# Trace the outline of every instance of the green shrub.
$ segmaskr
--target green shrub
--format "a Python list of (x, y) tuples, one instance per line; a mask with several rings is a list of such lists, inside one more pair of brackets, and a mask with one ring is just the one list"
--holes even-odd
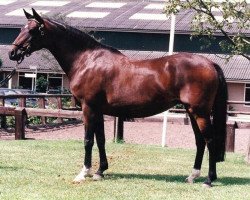
[(36, 88), (37, 92), (45, 93), (47, 89), (49, 83), (47, 79), (46, 80), (45, 76), (41, 76), (37, 78), (36, 83)]

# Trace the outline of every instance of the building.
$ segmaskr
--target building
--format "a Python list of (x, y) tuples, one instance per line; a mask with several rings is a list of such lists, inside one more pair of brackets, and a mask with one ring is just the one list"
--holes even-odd
[[(2, 0), (0, 4), (0, 57), (3, 61), (0, 78), (3, 78), (15, 67), (16, 63), (9, 60), (7, 53), (10, 45), (18, 34), (21, 28), (27, 21), (23, 14), (22, 7), (30, 12), (31, 7), (35, 8), (38, 12), (47, 16), (57, 18), (60, 16), (70, 25), (80, 29), (89, 31), (93, 35), (104, 43), (120, 49), (123, 53), (134, 59), (149, 58), (160, 57), (167, 54), (170, 28), (170, 18), (163, 14), (164, 1), (159, 0), (137, 1), (128, 0), (116, 1), (74, 0), (42, 1), (36, 0), (32, 1)], [(193, 11), (182, 11), (176, 17), (176, 28), (174, 52), (190, 52), (202, 54), (220, 65), (223, 69), (228, 83), (229, 95), (229, 100), (238, 101), (250, 101), (250, 64), (248, 60), (240, 56), (234, 56), (228, 63), (224, 58), (218, 44), (223, 38), (219, 33), (209, 49), (201, 50), (201, 45), (198, 38), (190, 41), (190, 22), (193, 15)], [(46, 52), (41, 52), (32, 53), (32, 56), (25, 59), (17, 68), (17, 72), (6, 87), (12, 87), (34, 88), (35, 83), (34, 74), (38, 77), (44, 76), (49, 82), (49, 89), (55, 90), (68, 88), (68, 82), (67, 78), (50, 55)], [(250, 106), (246, 105), (233, 105), (235, 110), (250, 110)], [(250, 38), (250, 31), (245, 32)]]

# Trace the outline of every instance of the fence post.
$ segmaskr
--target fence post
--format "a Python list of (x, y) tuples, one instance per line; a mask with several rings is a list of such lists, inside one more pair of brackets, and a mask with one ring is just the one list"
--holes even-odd
[(114, 130), (113, 137), (113, 141), (116, 142), (116, 134), (117, 136), (116, 132), (117, 134), (116, 128), (117, 130), (117, 117), (114, 117)]
[(20, 98), (19, 99), (19, 105), (17, 106), (22, 107), (26, 107), (26, 97), (22, 97)]
[(76, 100), (74, 96), (72, 96), (71, 99), (71, 105), (70, 106), (74, 108), (76, 107)]
[[(43, 97), (41, 98), (39, 98), (38, 103), (39, 108), (45, 109), (45, 98)], [(44, 126), (46, 123), (46, 117), (42, 116), (41, 117), (41, 121)]]
[(237, 127), (237, 123), (235, 122), (227, 122), (227, 128), (226, 132), (227, 130), (226, 145), (226, 151), (229, 152), (234, 152), (235, 146), (235, 130)]
[[(2, 128), (6, 129), (7, 127), (6, 120), (6, 116), (5, 115), (1, 115), (0, 118), (1, 116), (1, 128)], [(0, 100), (1, 107), (2, 105), (4, 108), (5, 101), (4, 97), (3, 99), (2, 97)]]
[(250, 163), (250, 138), (249, 136), (248, 145), (248, 146), (246, 154), (246, 161), (249, 165)]
[(125, 141), (124, 140), (124, 119), (120, 117), (118, 117), (117, 124), (116, 133), (117, 131), (116, 136), (116, 141), (117, 143)]
[(189, 125), (189, 117), (187, 113), (185, 113), (184, 124), (185, 125)]
[(6, 116), (2, 115), (1, 116), (1, 128), (6, 129), (7, 127), (6, 120)]
[[(62, 109), (62, 98), (60, 97), (55, 98), (57, 99), (57, 105), (58, 109)], [(58, 123), (62, 123), (63, 121), (63, 119), (61, 118), (59, 118), (57, 119)]]
[(15, 140), (18, 140), (25, 139), (25, 127), (26, 113), (25, 108), (21, 107), (17, 107), (15, 110)]

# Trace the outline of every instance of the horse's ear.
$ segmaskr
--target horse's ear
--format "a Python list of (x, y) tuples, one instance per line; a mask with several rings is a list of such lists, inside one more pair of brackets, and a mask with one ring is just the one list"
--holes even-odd
[(33, 15), (34, 19), (35, 19), (41, 24), (45, 23), (44, 22), (41, 16), (36, 12), (34, 8), (32, 8)]
[(33, 16), (23, 9), (25, 15), (27, 19), (29, 19), (33, 18)]

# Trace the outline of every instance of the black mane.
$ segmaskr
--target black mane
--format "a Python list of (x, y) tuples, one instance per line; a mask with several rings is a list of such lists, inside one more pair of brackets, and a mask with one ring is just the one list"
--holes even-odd
[(75, 41), (77, 45), (83, 45), (88, 48), (96, 48), (100, 47), (108, 49), (114, 52), (120, 53), (120, 51), (114, 48), (103, 44), (99, 42), (92, 36), (91, 36), (85, 32), (78, 29), (62, 23), (58, 22), (54, 20), (48, 19), (50, 22), (57, 26), (60, 30), (64, 32), (64, 35), (72, 41), (72, 42)]

